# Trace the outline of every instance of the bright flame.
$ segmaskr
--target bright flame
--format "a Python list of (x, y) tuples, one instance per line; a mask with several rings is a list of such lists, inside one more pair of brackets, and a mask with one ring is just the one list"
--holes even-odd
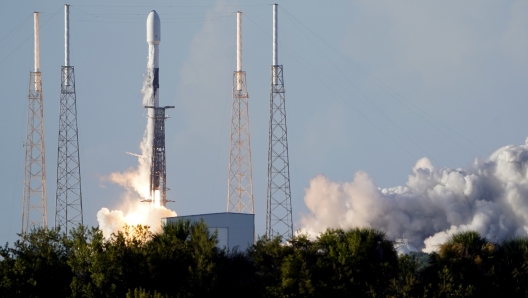
[(153, 205), (159, 207), (161, 207), (161, 201), (160, 194), (160, 190), (155, 190), (154, 192)]
[(152, 232), (157, 232), (160, 228), (160, 218), (167, 217), (176, 216), (177, 213), (162, 206), (155, 206), (150, 203), (146, 203), (136, 200), (131, 202), (125, 202), (125, 204), (117, 210), (110, 210), (107, 208), (103, 208), (97, 213), (97, 217), (100, 227), (105, 237), (109, 237), (112, 233), (116, 233), (121, 230), (123, 230), (124, 225), (133, 226), (140, 224), (149, 226)]

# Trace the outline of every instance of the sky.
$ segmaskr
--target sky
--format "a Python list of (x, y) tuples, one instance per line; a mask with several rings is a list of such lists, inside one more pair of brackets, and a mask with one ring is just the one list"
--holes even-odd
[[(527, 102), (528, 54), (528, 3), (521, 1), (334, 1), (324, 4), (320, 1), (291, 0), (279, 2), (279, 64), (284, 65), (294, 228), (301, 229), (301, 217), (310, 212), (304, 201), (311, 179), (321, 174), (335, 182), (351, 181), (358, 170), (367, 173), (379, 188), (404, 185), (418, 160), (426, 156), (434, 166), (452, 168), (466, 167), (478, 157), (486, 158), (501, 146), (524, 144), (528, 131)], [(147, 51), (145, 24), (148, 13), (155, 9), (161, 18), (160, 70), (160, 105), (175, 105), (166, 124), (167, 176), (169, 207), (180, 215), (220, 212), (226, 211), (232, 73), (235, 69), (236, 11), (243, 11), (243, 65), (247, 75), (253, 168), (256, 233), (265, 234), (268, 124), (271, 58), (272, 3), (264, 1), (148, 1), (70, 1), (71, 65), (75, 66), (84, 218), (84, 223), (91, 226), (98, 225), (96, 214), (103, 206), (113, 210), (122, 204), (124, 189), (105, 178), (112, 174), (137, 166), (137, 159), (125, 152), (138, 153), (146, 123), (146, 112), (142, 105), (141, 88), (146, 71)], [(33, 11), (40, 11), (41, 61), (45, 118), (46, 161), (49, 223), (54, 221), (60, 72), (64, 60), (63, 1), (18, 1), (12, 0), (0, 4), (0, 80), (3, 114), (0, 118), (1, 153), (0, 158), (0, 243), (14, 242), (21, 229), (21, 218), (29, 73), (33, 67)]]

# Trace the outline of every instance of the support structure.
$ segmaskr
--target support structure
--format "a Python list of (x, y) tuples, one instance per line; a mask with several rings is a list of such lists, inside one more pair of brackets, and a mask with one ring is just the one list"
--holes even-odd
[(27, 120), (25, 150), (26, 148), (22, 216), (22, 233), (28, 232), (35, 227), (47, 227), (48, 223), (47, 205), (46, 182), (45, 146), (44, 137), (44, 121), (43, 106), (42, 85), (40, 67), (39, 40), (39, 15), (36, 11), (34, 14), (34, 71), (30, 73), (30, 77), (28, 99), (28, 116)]
[(228, 189), (227, 212), (246, 213), (254, 214), (254, 205), (252, 179), (252, 168), (250, 142), (249, 115), (248, 114), (248, 96), (246, 84), (246, 72), (242, 70), (242, 13), (237, 11), (237, 69), (233, 75), (233, 95), (231, 121), (230, 140), (230, 151), (228, 177)]
[(81, 180), (77, 117), (74, 67), (69, 65), (69, 5), (65, 5), (65, 64), (61, 69), (61, 85), (58, 148), (57, 169), (56, 205), (55, 216), (55, 227), (60, 227), (62, 231), (68, 232), (70, 230), (83, 223)]
[(142, 202), (149, 202), (154, 204), (154, 206), (161, 206), (165, 207), (167, 202), (174, 202), (166, 199), (166, 192), (168, 189), (166, 186), (166, 172), (165, 137), (165, 119), (169, 118), (165, 114), (165, 109), (170, 108), (174, 108), (174, 106), (157, 107), (153, 106), (145, 106), (145, 108), (152, 109), (154, 116), (154, 132), (151, 156), (150, 171), (150, 199), (144, 200)]
[(267, 237), (280, 236), (289, 240), (293, 235), (293, 230), (289, 162), (286, 117), (285, 94), (283, 75), (283, 66), (278, 64), (278, 35), (277, 4), (273, 4), (273, 59), (271, 71), (270, 109), (269, 132), (268, 169), (267, 203), (266, 222), (266, 233)]

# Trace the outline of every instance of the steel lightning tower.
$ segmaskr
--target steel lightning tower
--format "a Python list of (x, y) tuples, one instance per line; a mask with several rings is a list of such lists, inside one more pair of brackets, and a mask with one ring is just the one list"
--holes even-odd
[(28, 100), (28, 111), (26, 139), (25, 146), (26, 149), (22, 217), (22, 234), (30, 231), (32, 227), (47, 227), (47, 206), (45, 156), (43, 104), (40, 64), (39, 41), (39, 15), (36, 11), (34, 14), (34, 71), (30, 72), (30, 76)]
[(254, 214), (254, 206), (252, 180), (252, 168), (250, 142), (249, 115), (248, 114), (248, 95), (246, 85), (246, 72), (242, 70), (242, 14), (239, 10), (237, 13), (237, 69), (233, 74), (233, 95), (231, 121), (230, 140), (230, 154), (228, 176), (228, 193), (227, 212), (246, 213)]
[(148, 73), (148, 89), (150, 93), (149, 105), (145, 106), (148, 110), (148, 122), (147, 126), (150, 145), (151, 146), (150, 157), (150, 198), (142, 201), (152, 203), (156, 206), (166, 206), (166, 202), (173, 202), (166, 199), (166, 169), (165, 146), (165, 121), (167, 117), (165, 114), (165, 109), (170, 108), (174, 108), (174, 106), (159, 107), (159, 46), (161, 39), (161, 30), (159, 14), (154, 10), (149, 13), (146, 24), (147, 32), (147, 42), (149, 45), (149, 52), (147, 69)]
[(65, 64), (61, 69), (61, 85), (58, 148), (57, 171), (56, 205), (55, 220), (55, 227), (59, 227), (66, 232), (84, 222), (83, 221), (81, 183), (80, 164), (78, 134), (74, 68), (69, 62), (69, 5), (65, 5)]
[(292, 212), (288, 150), (286, 116), (285, 95), (283, 76), (283, 66), (278, 63), (278, 28), (277, 8), (278, 4), (273, 4), (273, 54), (271, 72), (270, 109), (269, 132), (268, 169), (267, 204), (266, 225), (266, 235), (269, 237), (280, 235), (288, 239), (293, 236)]

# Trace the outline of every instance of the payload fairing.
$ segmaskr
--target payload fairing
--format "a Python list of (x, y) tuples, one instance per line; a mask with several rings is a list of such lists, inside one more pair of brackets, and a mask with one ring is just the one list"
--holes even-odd
[(161, 39), (161, 30), (159, 14), (154, 10), (149, 13), (147, 20), (147, 42), (149, 45), (148, 69), (150, 78), (152, 79), (152, 98), (153, 100), (152, 105), (158, 108), (159, 104), (159, 97), (158, 93), (159, 85), (159, 46)]

